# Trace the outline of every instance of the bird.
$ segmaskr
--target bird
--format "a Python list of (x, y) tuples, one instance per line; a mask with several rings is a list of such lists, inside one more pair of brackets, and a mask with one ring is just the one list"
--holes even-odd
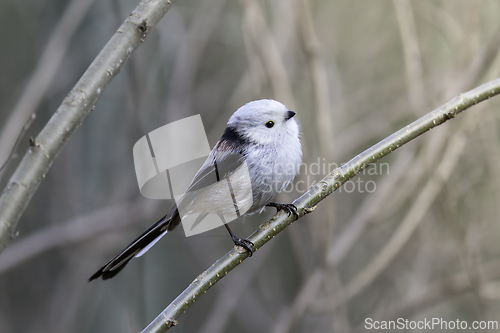
[[(273, 99), (262, 99), (247, 103), (238, 109), (228, 120), (226, 129), (195, 176), (182, 198), (178, 200), (171, 210), (89, 278), (89, 282), (99, 278), (104, 280), (112, 278), (122, 270), (131, 259), (141, 256), (151, 248), (156, 242), (180, 223), (186, 214), (199, 214), (195, 224), (202, 223), (203, 218), (209, 214), (216, 214), (223, 222), (234, 244), (242, 247), (252, 255), (254, 245), (250, 240), (236, 237), (223, 217), (235, 210), (238, 216), (260, 213), (267, 207), (274, 207), (279, 211), (283, 210), (298, 219), (297, 208), (292, 204), (279, 203), (271, 201), (290, 184), (298, 173), (302, 159), (302, 151), (299, 126), (295, 118), (296, 112), (287, 109), (285, 105)], [(224, 202), (220, 198), (221, 191), (229, 186), (234, 205)], [(235, 197), (239, 198), (236, 203)]]

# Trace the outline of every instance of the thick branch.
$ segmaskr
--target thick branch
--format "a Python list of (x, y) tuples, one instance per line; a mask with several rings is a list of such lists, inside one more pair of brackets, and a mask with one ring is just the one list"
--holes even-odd
[[(459, 113), (476, 104), (500, 93), (500, 79), (497, 79), (458, 96), (454, 99), (403, 128), (355, 157), (341, 167), (336, 169), (310, 189), (293, 203), (298, 207), (299, 217), (312, 212), (317, 204), (369, 165), (429, 130), (453, 118)], [(177, 323), (176, 319), (202, 295), (230, 271), (248, 257), (248, 253), (238, 253), (234, 248), (195, 279), (165, 310), (144, 329), (142, 333), (151, 332), (164, 332)], [(267, 222), (261, 225), (257, 231), (248, 238), (255, 244), (255, 251), (284, 229), (294, 221), (294, 217), (281, 212)]]
[(31, 198), (58, 153), (72, 134), (76, 130), (93, 107), (97, 100), (110, 82), (119, 72), (132, 53), (142, 42), (151, 29), (167, 11), (175, 0), (143, 0), (121, 26), (95, 59), (62, 103), (35, 140), (30, 142), (30, 146), (23, 159), (0, 197), (0, 252), (4, 249), (12, 237), (18, 221)]

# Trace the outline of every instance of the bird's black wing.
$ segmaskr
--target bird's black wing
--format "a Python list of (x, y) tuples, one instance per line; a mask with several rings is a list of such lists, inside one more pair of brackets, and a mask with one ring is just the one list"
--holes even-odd
[(245, 161), (245, 150), (248, 145), (248, 141), (243, 139), (237, 132), (229, 128), (227, 128), (223, 135), (212, 150), (204, 163), (194, 177), (190, 185), (186, 191), (187, 194), (198, 191), (211, 186), (234, 173)]
[[(245, 161), (245, 147), (248, 146), (248, 142), (234, 130), (228, 127), (221, 138), (211, 152), (204, 164), (199, 170), (188, 188), (184, 197), (195, 195), (197, 191), (210, 186), (234, 173)], [(91, 281), (100, 277), (105, 280), (113, 277), (121, 271), (129, 261), (136, 256), (140, 256), (159, 240), (165, 233), (173, 229), (180, 223), (181, 219), (179, 215), (179, 211), (176, 204), (169, 213), (153, 225), (117, 255), (102, 267), (93, 275), (88, 279)], [(177, 204), (189, 204), (189, 200), (182, 200)]]
[(121, 271), (131, 259), (132, 259), (141, 251), (147, 247), (165, 233), (173, 229), (180, 221), (180, 217), (176, 206), (174, 206), (169, 214), (166, 215), (148, 229), (111, 260), (102, 267), (94, 274), (89, 278), (89, 282), (100, 277), (105, 280), (113, 277)]

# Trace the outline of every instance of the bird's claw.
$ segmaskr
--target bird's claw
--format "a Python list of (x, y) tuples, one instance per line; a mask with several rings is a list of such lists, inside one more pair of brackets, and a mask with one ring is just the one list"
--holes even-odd
[[(252, 246), (254, 246), (254, 243), (248, 240), (249, 239), (234, 238), (233, 241), (235, 245), (235, 246), (244, 248), (245, 250), (249, 252), (249, 256), (251, 257), (253, 253)], [(239, 250), (238, 252), (240, 253)]]
[(294, 215), (295, 219), (298, 219), (299, 215), (298, 217), (297, 207), (293, 204), (289, 204), (272, 202), (267, 205), (268, 206), (275, 207), (277, 210), (277, 212), (284, 210), (288, 215), (289, 217), (292, 213)]

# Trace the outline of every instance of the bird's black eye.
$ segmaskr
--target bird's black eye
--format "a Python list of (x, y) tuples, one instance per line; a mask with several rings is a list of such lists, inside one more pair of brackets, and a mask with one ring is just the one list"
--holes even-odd
[(274, 121), (271, 120), (269, 121), (264, 125), (268, 128), (272, 128), (274, 125), (275, 124)]

